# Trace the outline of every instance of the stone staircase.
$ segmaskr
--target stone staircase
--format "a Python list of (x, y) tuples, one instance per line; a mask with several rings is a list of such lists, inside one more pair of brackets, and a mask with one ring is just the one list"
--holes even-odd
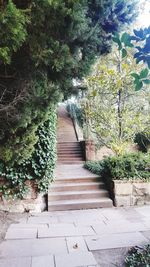
[(83, 168), (84, 158), (82, 148), (77, 140), (75, 132), (72, 121), (69, 116), (65, 108), (63, 106), (58, 109), (58, 131), (57, 138), (58, 142), (57, 146), (58, 156), (57, 166), (55, 172), (55, 182), (50, 186), (48, 194), (48, 209), (49, 211), (82, 209), (95, 208), (112, 207), (112, 201), (109, 197), (109, 195), (103, 183), (98, 176)]
[(64, 106), (60, 106), (58, 110), (58, 121), (57, 140), (57, 155), (58, 159), (57, 163), (60, 164), (82, 164), (84, 160), (83, 151), (81, 147), (80, 142), (77, 141), (76, 133), (75, 132), (73, 123), (67, 111)]
[(57, 152), (58, 162), (56, 163), (65, 164), (82, 164), (84, 160), (83, 152), (81, 147), (80, 142), (76, 141), (72, 142), (59, 142), (57, 146)]

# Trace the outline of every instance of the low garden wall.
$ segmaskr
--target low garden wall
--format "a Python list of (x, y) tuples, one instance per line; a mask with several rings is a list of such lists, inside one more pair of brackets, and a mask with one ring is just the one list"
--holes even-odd
[[(23, 213), (24, 212), (41, 212), (45, 210), (46, 210), (46, 196), (41, 193), (37, 193), (36, 186), (34, 182), (28, 181), (27, 180), (26, 184), (28, 187), (28, 193), (21, 199), (13, 199), (13, 197), (9, 196), (9, 198), (8, 198), (0, 193), (0, 211), (17, 212)], [(0, 184), (2, 184), (4, 183), (3, 179), (0, 179)]]
[(134, 152), (135, 153), (130, 153), (118, 156), (109, 157), (103, 160), (99, 161), (90, 161), (85, 163), (85, 168), (98, 175), (103, 181), (108, 191), (109, 191), (110, 197), (113, 201), (114, 205), (118, 207), (132, 206), (141, 205), (145, 205), (150, 204), (150, 153)]
[(117, 207), (126, 206), (144, 205), (149, 204), (150, 206), (150, 182), (143, 182), (139, 180), (133, 181), (124, 181), (114, 180), (114, 190), (115, 200), (115, 204)]

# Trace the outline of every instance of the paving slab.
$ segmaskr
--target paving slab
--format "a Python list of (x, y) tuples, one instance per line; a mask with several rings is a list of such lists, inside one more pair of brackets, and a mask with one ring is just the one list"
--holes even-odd
[(135, 208), (135, 209), (141, 217), (146, 217), (150, 218), (150, 205), (146, 205), (148, 206), (144, 206)]
[(0, 259), (0, 267), (31, 267), (31, 257), (26, 257), (28, 258), (24, 258), (10, 259)]
[(114, 233), (127, 233), (141, 231), (145, 231), (149, 229), (142, 223), (132, 223), (128, 221), (124, 220), (120, 220), (122, 221), (117, 221), (116, 223), (98, 224), (93, 224), (92, 227), (96, 233), (97, 234), (101, 235), (105, 234)]
[(51, 224), (55, 223), (58, 223), (58, 219), (57, 217), (49, 216), (31, 216), (33, 217), (29, 217), (28, 220), (28, 224), (48, 224), (53, 223)]
[(12, 240), (19, 239), (31, 239), (35, 238), (33, 239), (37, 238), (37, 228), (34, 229), (34, 228), (9, 228), (5, 236), (6, 241), (8, 239), (14, 239)]
[(116, 249), (109, 249), (105, 250), (93, 251), (93, 254), (98, 264), (98, 267), (125, 267), (125, 263), (124, 261), (126, 256), (129, 249), (130, 248), (118, 248)]
[(19, 240), (7, 240), (1, 243), (0, 246), (0, 257), (7, 257), (11, 258), (24, 257), (37, 256), (41, 256), (58, 253), (67, 253), (67, 247), (65, 238), (49, 238), (51, 239), (45, 238), (47, 239), (39, 239)]
[(99, 211), (101, 215), (103, 215), (106, 221), (107, 220), (111, 220), (115, 219), (116, 221), (119, 220), (124, 219), (124, 214), (122, 213), (122, 209), (114, 208), (109, 208), (107, 209), (103, 209), (100, 211)]
[(138, 222), (136, 221), (141, 222), (143, 221), (143, 217), (134, 209), (130, 207), (126, 208), (125, 208), (120, 212), (123, 214), (124, 218), (130, 221), (131, 222)]
[(53, 255), (50, 255), (46, 256), (42, 256), (36, 257), (32, 257), (32, 263), (31, 267), (55, 267), (54, 262), (54, 257)]
[(145, 232), (141, 232), (144, 236), (145, 237), (150, 240), (150, 231), (143, 231)]
[(69, 253), (73, 252), (77, 252), (88, 251), (86, 244), (83, 238), (84, 237), (68, 237), (66, 238), (67, 244), (67, 245)]
[(95, 265), (97, 264), (95, 259), (92, 253), (90, 252), (86, 252), (78, 253), (72, 252), (72, 253), (60, 255), (56, 255), (55, 257), (56, 267), (82, 267), (86, 266)]
[(75, 228), (75, 224), (73, 223), (57, 223), (55, 224), (48, 224), (48, 229), (52, 229), (50, 228), (54, 229), (61, 228), (62, 227), (67, 228), (71, 229), (69, 228), (74, 229)]
[(125, 247), (129, 247), (131, 246), (147, 244), (148, 243), (148, 239), (144, 237), (141, 233), (135, 232), (137, 233), (129, 233), (113, 234), (98, 236), (89, 237), (85, 237), (85, 240), (90, 251), (113, 248)]
[(47, 224), (32, 224), (28, 223), (30, 224), (26, 223), (20, 223), (18, 224), (11, 224), (9, 227), (9, 229), (17, 229), (28, 228), (32, 228), (30, 229), (35, 228), (33, 229), (37, 228), (36, 229), (43, 227), (41, 228), (47, 228), (50, 226)]
[(76, 219), (76, 217), (74, 215), (70, 214), (71, 215), (67, 214), (63, 214), (65, 215), (60, 215), (62, 216), (58, 215), (58, 219), (59, 223), (74, 223)]
[(143, 220), (143, 224), (150, 230), (150, 217), (148, 218), (149, 217), (145, 218), (144, 216)]
[(77, 236), (94, 235), (95, 233), (93, 229), (89, 226), (90, 227), (86, 226), (76, 227), (72, 225), (66, 226), (68, 227), (61, 225), (62, 226), (56, 225), (51, 225), (49, 229), (42, 229), (42, 228), (38, 230), (38, 238), (59, 237), (73, 236)]

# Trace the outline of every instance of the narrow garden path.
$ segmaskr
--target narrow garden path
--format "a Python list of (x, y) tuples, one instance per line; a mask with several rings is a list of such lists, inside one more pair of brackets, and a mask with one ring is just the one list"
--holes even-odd
[(72, 210), (90, 208), (96, 208), (111, 207), (113, 206), (112, 201), (109, 197), (108, 191), (105, 188), (105, 186), (98, 176), (83, 168), (84, 158), (84, 152), (80, 143), (77, 139), (73, 123), (64, 105), (61, 105), (58, 109), (58, 114), (57, 145), (57, 151), (58, 157), (57, 166), (55, 172), (55, 176), (56, 178), (54, 183), (50, 185), (48, 196), (48, 211), (67, 210)]
[(127, 248), (132, 246), (146, 244), (150, 241), (150, 206), (146, 206), (142, 207), (123, 209), (125, 208), (83, 210), (69, 211), (45, 212), (41, 214), (29, 214), (27, 218), (20, 219), (19, 224), (11, 224), (6, 234), (5, 239), (0, 245), (0, 267), (78, 267), (112, 267), (116, 266), (120, 267), (124, 267), (124, 257), (127, 251)]

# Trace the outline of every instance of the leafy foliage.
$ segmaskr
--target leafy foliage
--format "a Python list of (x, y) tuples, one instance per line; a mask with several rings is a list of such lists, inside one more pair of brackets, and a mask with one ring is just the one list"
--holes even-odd
[[(136, 46), (136, 48), (138, 51), (139, 52), (135, 53), (134, 57), (136, 58), (136, 62), (139, 63), (140, 61), (144, 61), (147, 65), (149, 69), (150, 67), (150, 57), (149, 59), (150, 51), (150, 26), (147, 28), (146, 28), (138, 30), (134, 30), (134, 36), (131, 36), (132, 40), (136, 41), (136, 43), (138, 42), (142, 42), (143, 45), (141, 46)], [(144, 40), (144, 44), (143, 42)]]
[(139, 153), (126, 154), (126, 155), (115, 157), (110, 157), (101, 161), (95, 162), (88, 162), (85, 164), (85, 168), (89, 169), (91, 171), (101, 176), (105, 182), (109, 181), (109, 183), (113, 180), (117, 179), (118, 180), (137, 180), (135, 179), (142, 180), (148, 180), (149, 182), (150, 174), (150, 154), (144, 154), (139, 152)]
[(129, 48), (133, 47), (133, 44), (131, 42), (132, 39), (128, 33), (124, 32), (120, 38), (120, 36), (117, 32), (113, 38), (113, 40), (116, 44), (117, 43), (119, 51), (121, 52), (122, 56), (122, 58), (126, 57), (128, 53), (127, 50), (128, 47), (131, 47)]
[(136, 15), (135, 1), (132, 2), (123, 0), (119, 1), (83, 0), (51, 0), (29, 0), (25, 1), (13, 0), (9, 0), (0, 2), (0, 105), (0, 159), (12, 165), (17, 161), (21, 162), (25, 159), (29, 158), (34, 150), (34, 146), (38, 139), (37, 130), (41, 123), (45, 121), (47, 112), (52, 103), (58, 101), (62, 98), (62, 94), (67, 95), (71, 93), (73, 85), (72, 80), (77, 78), (80, 79), (89, 72), (90, 68), (96, 57), (109, 50), (111, 43), (111, 37), (113, 32), (119, 30), (126, 23), (130, 23)]
[(129, 250), (128, 255), (125, 260), (126, 266), (127, 267), (149, 267), (150, 265), (150, 244), (143, 247), (134, 247)]
[[(134, 30), (134, 36), (129, 35), (128, 33), (124, 32), (121, 37), (120, 37), (118, 33), (113, 37), (113, 40), (116, 44), (117, 42), (118, 48), (119, 50), (122, 55), (122, 58), (126, 57), (128, 54), (128, 52), (127, 47), (132, 48), (135, 46), (135, 48), (139, 51), (135, 53), (134, 52), (134, 57), (136, 60), (136, 62), (137, 64), (141, 62), (142, 61), (147, 64), (148, 68), (143, 68), (140, 73), (140, 74), (135, 73), (135, 72), (131, 74), (134, 79), (135, 89), (137, 91), (138, 91), (145, 85), (143, 84), (149, 85), (150, 83), (149, 75), (150, 61), (150, 27), (148, 28), (138, 30)], [(138, 41), (140, 45), (138, 47), (137, 44)], [(136, 42), (136, 43), (133, 44), (133, 41)]]
[(13, 53), (17, 51), (22, 45), (26, 39), (27, 35), (27, 27), (29, 23), (29, 17), (21, 10), (17, 8), (14, 4), (12, 0), (9, 0), (8, 3), (5, 8), (1, 7), (0, 12), (0, 59), (0, 66), (2, 63), (6, 64), (10, 64)]
[[(134, 53), (134, 57), (136, 60), (136, 62), (137, 64), (141, 62), (142, 61), (146, 64), (148, 68), (143, 69), (140, 74), (134, 73), (132, 75), (134, 78), (135, 88), (136, 90), (140, 90), (144, 85), (145, 84), (150, 84), (149, 72), (150, 66), (150, 26), (147, 28), (146, 28), (138, 30), (134, 30), (134, 35), (130, 37), (132, 41), (135, 41), (134, 45), (135, 45), (136, 50), (138, 50), (138, 52)], [(138, 42), (138, 46), (137, 44)]]
[[(135, 90), (131, 75), (132, 71), (139, 68), (133, 60), (128, 49), (128, 57), (123, 57), (120, 48), (119, 51), (114, 49), (110, 55), (105, 56), (99, 60), (92, 75), (85, 80), (88, 90), (82, 103), (86, 117), (86, 122), (89, 126), (90, 131), (92, 136), (99, 145), (105, 145), (119, 155), (125, 153), (126, 149), (131, 142), (132, 144), (136, 133), (140, 131), (150, 131), (149, 124), (149, 112), (150, 108), (149, 101), (150, 96), (148, 88), (145, 85), (145, 89), (137, 93)], [(144, 72), (141, 70), (141, 77), (144, 77)]]
[(39, 127), (37, 131), (38, 141), (35, 146), (35, 150), (31, 157), (27, 160), (24, 160), (21, 164), (17, 163), (12, 167), (7, 166), (4, 161), (0, 161), (0, 175), (4, 180), (4, 184), (1, 185), (0, 190), (5, 197), (22, 198), (24, 197), (28, 190), (27, 184), (27, 180), (33, 180), (36, 185), (38, 191), (46, 192), (48, 188), (49, 183), (53, 180), (53, 173), (55, 165), (56, 157), (56, 112), (54, 107), (51, 107), (51, 111), (50, 111), (48, 116), (48, 120)]

